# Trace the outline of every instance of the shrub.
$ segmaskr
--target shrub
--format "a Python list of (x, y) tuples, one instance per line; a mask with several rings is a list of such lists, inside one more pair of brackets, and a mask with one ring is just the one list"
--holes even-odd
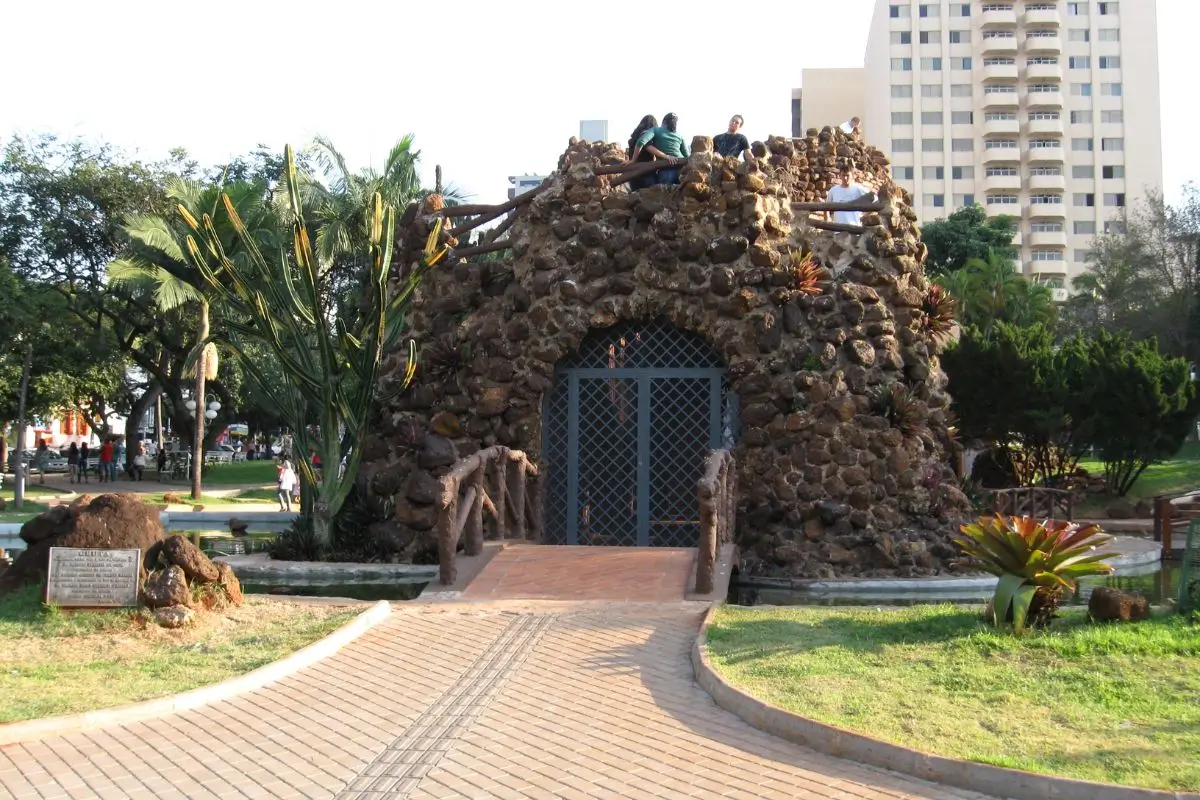
[(1074, 592), (1079, 578), (1091, 575), (1112, 574), (1113, 568), (1104, 562), (1112, 553), (1096, 553), (1097, 547), (1111, 540), (1096, 524), (1082, 525), (1061, 521), (1047, 520), (1041, 523), (1031, 517), (1008, 517), (997, 514), (979, 517), (976, 522), (961, 526), (963, 537), (954, 541), (977, 567), (999, 578), (992, 602), (992, 622), (998, 626), (1010, 620), (1016, 633), (1023, 632), (1027, 624), (1036, 627), (1045, 626), (1053, 616), (1064, 590)]
[(958, 302), (949, 292), (939, 285), (931, 284), (925, 294), (922, 305), (922, 310), (924, 314), (923, 327), (926, 334), (939, 346), (944, 344), (950, 339), (956, 324), (957, 308)]
[(884, 385), (877, 388), (872, 398), (873, 410), (888, 420), (889, 424), (898, 429), (906, 438), (919, 438), (926, 432), (925, 421), (927, 414), (924, 404), (902, 384), (897, 382), (890, 385)]

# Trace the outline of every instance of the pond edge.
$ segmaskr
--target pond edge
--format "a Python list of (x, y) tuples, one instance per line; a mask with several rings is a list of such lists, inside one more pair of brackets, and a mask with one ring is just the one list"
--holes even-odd
[(388, 601), (378, 601), (357, 616), (323, 638), (285, 657), (239, 676), (170, 696), (94, 711), (0, 724), (0, 746), (39, 740), (49, 737), (119, 725), (123, 725), (193, 709), (242, 695), (289, 676), (334, 654), (342, 648), (388, 618), (393, 611)]
[(708, 629), (719, 604), (713, 603), (705, 615), (690, 655), (696, 680), (718, 706), (735, 715), (754, 728), (822, 753), (909, 775), (932, 782), (1015, 800), (1200, 800), (1200, 794), (1140, 788), (1046, 775), (934, 755), (853, 732), (794, 713), (757, 698), (730, 684), (711, 665), (708, 653)]

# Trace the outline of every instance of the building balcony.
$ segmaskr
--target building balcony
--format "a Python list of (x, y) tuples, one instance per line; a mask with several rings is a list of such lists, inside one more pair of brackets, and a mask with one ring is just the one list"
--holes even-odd
[(1017, 135), (1020, 131), (1020, 124), (1018, 119), (998, 119), (989, 120), (985, 119), (984, 124), (984, 135)]
[(1061, 64), (1027, 64), (1025, 76), (1027, 81), (1042, 81), (1061, 82), (1063, 78), (1063, 74)]
[(1022, 185), (1020, 174), (1014, 175), (985, 175), (984, 184), (985, 191), (999, 191), (1020, 192)]
[[(1026, 241), (1031, 247), (1047, 247), (1066, 248), (1067, 244), (1067, 234), (1063, 231), (1052, 232), (1050, 231), (1033, 231), (1028, 234)], [(1047, 262), (1033, 262), (1037, 264), (1043, 264)]]
[(1018, 45), (1016, 36), (1007, 36), (1005, 37), (996, 37), (984, 38), (982, 41), (982, 53), (986, 56), (1006, 56), (1014, 54), (1018, 51)]
[[(985, 109), (1016, 109), (1019, 105), (1019, 92), (984, 92), (983, 104)], [(1057, 95), (1061, 98), (1061, 94)]]
[(1056, 9), (1048, 10), (1029, 10), (1024, 13), (1024, 24), (1027, 26), (1044, 26), (1061, 27), (1062, 22), (1060, 12)]
[(1031, 135), (1049, 135), (1060, 136), (1064, 135), (1065, 130), (1063, 121), (1061, 118), (1057, 119), (1031, 119), (1028, 123), (1027, 132)]
[(1016, 81), (1019, 77), (1019, 72), (1017, 64), (984, 64), (982, 72), (982, 76), (985, 81)]
[(1029, 37), (1025, 39), (1024, 48), (1027, 53), (1033, 53), (1049, 55), (1061, 53), (1063, 48), (1061, 37), (1057, 36), (1051, 37)]
[(1015, 7), (1003, 10), (997, 10), (987, 11), (982, 14), (981, 23), (983, 27), (1015, 27), (1018, 22), (1018, 17)]
[(1032, 108), (1057, 109), (1063, 109), (1065, 100), (1064, 95), (1060, 92), (1028, 92), (1026, 96), (1026, 105)]
[[(1031, 219), (1065, 220), (1066, 216), (1066, 203), (1027, 203), (1026, 206), (1028, 212), (1026, 216)], [(1032, 238), (1034, 234), (1030, 233), (1028, 237)], [(1032, 241), (1026, 242), (1032, 245)]]
[(1027, 157), (1026, 160), (1032, 163), (1055, 164), (1062, 164), (1065, 160), (1065, 154), (1064, 147), (1030, 147), (1026, 148)]
[(1065, 191), (1066, 176), (1061, 174), (1057, 175), (1033, 174), (1029, 176), (1028, 187), (1030, 191)]
[[(1014, 204), (987, 204), (985, 198), (984, 203), (984, 207), (988, 216), (991, 217), (1006, 216), (1018, 218), (1022, 215), (1022, 204), (1018, 203)], [(1018, 245), (1016, 237), (1014, 237), (1014, 246)]]
[(983, 154), (982, 160), (984, 164), (998, 164), (1019, 162), (1021, 157), (1021, 150), (1018, 148), (985, 148)]

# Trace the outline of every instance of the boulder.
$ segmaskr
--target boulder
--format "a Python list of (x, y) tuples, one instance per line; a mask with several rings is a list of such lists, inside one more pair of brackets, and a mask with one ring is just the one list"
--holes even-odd
[(223, 589), (228, 600), (233, 606), (239, 606), (243, 604), (244, 600), (244, 596), (239, 580), (236, 576), (232, 568), (226, 563), (221, 562), (216, 564), (218, 572), (218, 581)]
[(247, 535), (248, 531), (248, 521), (234, 517), (228, 519), (228, 524), (231, 534), (235, 537), (243, 537)]
[(1088, 607), (1090, 617), (1096, 621), (1133, 621), (1147, 619), (1150, 615), (1150, 607), (1148, 599), (1144, 595), (1109, 587), (1098, 587), (1092, 592)]
[(179, 605), (187, 605), (191, 599), (190, 590), (184, 572), (180, 567), (173, 565), (164, 569), (153, 571), (144, 583), (142, 594), (145, 604), (151, 608), (160, 608)]
[(177, 605), (154, 609), (153, 614), (154, 621), (161, 627), (173, 629), (184, 627), (193, 623), (195, 615), (192, 609), (183, 605)]
[(190, 583), (210, 583), (218, 580), (219, 574), (216, 565), (197, 547), (187, 537), (180, 535), (173, 535), (164, 540), (162, 547), (162, 555), (170, 564), (180, 567)]
[(107, 494), (94, 497), (86, 505), (80, 504), (71, 508), (53, 507), (22, 526), (21, 536), (29, 545), (0, 579), (0, 594), (43, 580), (48, 569), (50, 547), (65, 547), (111, 549), (138, 549), (142, 551), (144, 569), (150, 569), (155, 563), (158, 547), (165, 537), (157, 509), (143, 503), (135, 494)]
[(1117, 500), (1106, 508), (1105, 513), (1109, 519), (1131, 519), (1135, 517), (1136, 511), (1134, 505), (1127, 500)]

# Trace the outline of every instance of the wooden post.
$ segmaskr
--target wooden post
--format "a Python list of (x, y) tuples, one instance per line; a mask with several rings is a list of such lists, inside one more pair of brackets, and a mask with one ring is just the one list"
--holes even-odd
[(507, 476), (509, 498), (511, 502), (511, 508), (514, 518), (514, 538), (525, 539), (529, 538), (526, 523), (526, 460), (522, 457), (512, 464)]
[(464, 532), (465, 545), (464, 553), (469, 556), (481, 555), (483, 548), (483, 496), (484, 480), (486, 467), (484, 463), (480, 463), (476, 468), (469, 479), (475, 491), (470, 500), (470, 505)]
[(439, 582), (446, 587), (455, 583), (457, 573), (455, 560), (457, 547), (457, 508), (458, 491), (457, 480), (444, 478), (442, 482), (442, 495), (439, 499), (439, 509), (436, 525), (439, 559)]
[(508, 452), (507, 448), (503, 448), (498, 456), (492, 460), (488, 466), (490, 474), (488, 485), (494, 489), (488, 494), (493, 498), (494, 512), (494, 519), (491, 534), (493, 539), (505, 540), (507, 532), (506, 505), (505, 501), (507, 477), (509, 462)]
[(528, 538), (539, 543), (543, 542), (543, 508), (542, 497), (543, 489), (541, 475), (534, 471), (532, 481), (532, 492), (527, 487), (526, 492), (528, 513), (527, 520)]
[(713, 590), (713, 573), (716, 559), (719, 521), (719, 509), (720, 503), (719, 490), (702, 477), (698, 486), (698, 494), (700, 525), (700, 537), (698, 550), (695, 589), (696, 594), (710, 594)]

